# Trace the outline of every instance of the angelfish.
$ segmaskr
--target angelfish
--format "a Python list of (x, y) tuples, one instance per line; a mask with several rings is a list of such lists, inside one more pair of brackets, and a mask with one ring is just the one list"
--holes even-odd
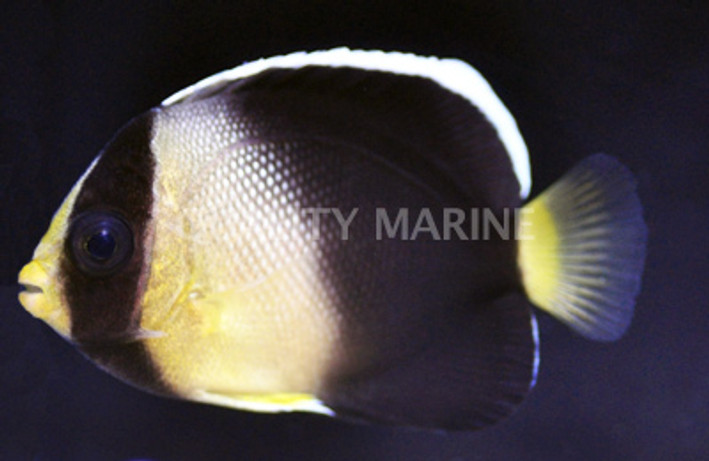
[[(646, 230), (632, 174), (614, 158), (601, 154), (589, 156), (534, 200), (524, 204), (531, 190), (530, 163), (524, 141), (512, 116), (477, 70), (462, 61), (401, 53), (342, 49), (295, 53), (251, 62), (200, 81), (127, 123), (110, 141), (71, 190), (19, 278), (21, 304), (106, 371), (131, 384), (160, 395), (260, 412), (306, 411), (385, 424), (446, 429), (478, 429), (511, 415), (533, 387), (539, 362), (539, 342), (533, 304), (592, 340), (611, 341), (620, 337), (630, 324), (644, 263)], [(376, 213), (425, 210), (437, 221), (449, 210), (484, 210), (501, 217), (510, 210), (523, 210), (515, 224), (521, 238), (492, 232), (488, 238), (403, 238), (375, 236)], [(339, 221), (322, 218), (314, 227), (313, 209), (341, 210), (343, 217), (356, 208), (343, 239)]]

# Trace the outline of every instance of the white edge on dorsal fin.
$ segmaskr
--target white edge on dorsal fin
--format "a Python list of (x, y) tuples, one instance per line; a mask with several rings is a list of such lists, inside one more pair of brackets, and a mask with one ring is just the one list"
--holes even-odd
[(450, 58), (424, 57), (408, 53), (356, 50), (341, 47), (329, 50), (310, 52), (299, 52), (257, 60), (210, 76), (174, 94), (162, 102), (163, 107), (177, 103), (197, 91), (218, 83), (235, 80), (255, 75), (269, 68), (298, 68), (310, 65), (337, 67), (349, 67), (429, 78), (448, 90), (465, 98), (478, 108), (494, 126), (510, 157), (515, 174), (520, 184), (520, 195), (523, 200), (528, 197), (531, 187), (531, 175), (528, 152), (526, 146), (513, 117), (481, 74), (465, 62)]

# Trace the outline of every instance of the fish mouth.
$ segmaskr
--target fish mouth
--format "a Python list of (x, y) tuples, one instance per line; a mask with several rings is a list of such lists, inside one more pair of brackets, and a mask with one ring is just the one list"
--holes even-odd
[(43, 266), (38, 261), (34, 260), (23, 267), (18, 278), (18, 283), (23, 286), (24, 290), (19, 293), (19, 301), (26, 310), (36, 317), (45, 318), (48, 314), (47, 310), (48, 306), (46, 300), (46, 288), (49, 282), (49, 276)]
[(25, 289), (19, 293), (18, 300), (28, 313), (46, 323), (66, 339), (71, 340), (71, 322), (67, 311), (59, 299), (55, 279), (53, 275), (54, 269), (52, 262), (35, 259), (23, 267), (18, 278), (18, 282)]
[(23, 291), (21, 292), (29, 295), (36, 294), (43, 294), (44, 290), (40, 287), (36, 285), (34, 285), (28, 282), (19, 282), (23, 287)]

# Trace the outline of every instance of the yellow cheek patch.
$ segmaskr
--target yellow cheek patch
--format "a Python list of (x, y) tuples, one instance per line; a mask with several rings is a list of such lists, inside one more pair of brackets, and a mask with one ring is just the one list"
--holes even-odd
[(27, 289), (19, 294), (19, 300), (23, 307), (32, 315), (44, 321), (48, 324), (63, 337), (70, 339), (71, 324), (69, 313), (69, 307), (65, 304), (57, 275), (59, 269), (58, 262), (61, 258), (64, 243), (69, 225), (69, 218), (77, 196), (85, 179), (97, 163), (99, 156), (93, 162), (84, 174), (74, 186), (54, 216), (49, 228), (34, 251), (33, 260), (22, 268), (17, 281)]

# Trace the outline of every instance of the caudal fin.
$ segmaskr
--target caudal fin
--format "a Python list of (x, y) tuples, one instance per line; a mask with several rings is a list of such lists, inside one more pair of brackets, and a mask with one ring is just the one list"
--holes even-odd
[(604, 154), (596, 154), (582, 161), (548, 189), (522, 209), (519, 262), (526, 291), (531, 301), (587, 338), (602, 341), (612, 341), (621, 337), (630, 323), (633, 313), (635, 299), (639, 291), (644, 263), (647, 231), (632, 174), (616, 160)]

